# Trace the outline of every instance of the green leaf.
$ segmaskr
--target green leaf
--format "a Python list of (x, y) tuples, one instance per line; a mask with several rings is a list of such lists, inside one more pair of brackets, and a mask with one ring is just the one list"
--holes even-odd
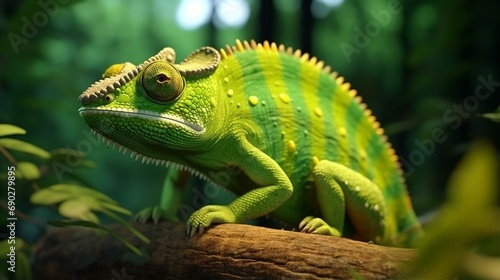
[[(24, 252), (22, 251), (25, 246), (25, 244), (23, 240), (19, 238), (15, 238), (15, 244), (8, 244), (9, 240), (0, 241), (0, 259), (3, 263), (10, 257), (6, 255), (10, 252), (10, 247), (13, 246), (15, 247), (15, 252), (16, 262), (14, 278), (12, 279), (28, 280), (32, 279), (31, 271), (29, 263), (28, 258)], [(0, 279), (5, 279), (1, 277), (4, 275), (0, 275)]]
[(98, 224), (88, 221), (49, 221), (48, 224), (54, 226), (58, 227), (75, 226), (82, 226), (97, 229), (101, 229), (101, 225), (100, 227)]
[(76, 196), (89, 196), (111, 203), (117, 204), (118, 203), (106, 195), (98, 191), (85, 187), (73, 184), (56, 184), (49, 187), (52, 190), (56, 192), (61, 192), (75, 195)]
[(41, 158), (46, 159), (50, 158), (50, 153), (38, 147), (27, 142), (15, 139), (7, 138), (1, 138), (0, 141), (0, 146), (4, 147), (4, 148), (32, 154)]
[(119, 241), (136, 254), (140, 256), (143, 256), (142, 252), (135, 246), (128, 241), (126, 240), (115, 232), (105, 227), (103, 227), (95, 223), (88, 221), (49, 221), (49, 224), (53, 226), (59, 227), (72, 226), (82, 226), (91, 228), (96, 229), (100, 229), (111, 235), (111, 236)]
[(103, 202), (114, 204), (118, 203), (109, 197), (95, 190), (81, 186), (72, 184), (55, 184), (48, 187), (38, 191), (32, 195), (31, 199), (30, 199), (32, 203), (46, 205), (51, 204), (58, 203), (65, 199), (68, 199), (72, 197), (91, 197), (96, 200), (100, 200)]
[(13, 125), (7, 124), (0, 124), (0, 137), (2, 137), (8, 135), (22, 134), (26, 134), (26, 131), (23, 129), (19, 127)]
[(60, 204), (59, 209), (58, 208), (60, 214), (65, 217), (77, 219), (94, 222), (95, 223), (99, 223), (99, 220), (96, 215), (91, 212), (90, 209), (89, 204), (79, 199), (70, 199), (72, 200), (67, 200)]
[(7, 239), (0, 241), (0, 260), (6, 260), (7, 258), (6, 253), (7, 255), (10, 251), (10, 247), (12, 246), (16, 246), (16, 250), (20, 250), (24, 248), (25, 246), (25, 242), (20, 238), (15, 238), (15, 244), (9, 244), (9, 240), (11, 240), (12, 239)]
[(485, 118), (489, 119), (496, 122), (500, 122), (500, 113), (488, 113), (480, 115)]
[(109, 216), (112, 211), (131, 216), (131, 211), (119, 206), (118, 203), (107, 196), (95, 190), (77, 185), (71, 184), (56, 184), (38, 191), (31, 195), (30, 200), (33, 204), (46, 205), (61, 203), (59, 207), (59, 213), (65, 217), (90, 221), (99, 223), (99, 220), (93, 211), (102, 212)]
[(10, 250), (10, 246), (12, 246), (8, 243), (8, 239), (6, 239), (1, 241), (0, 242), (0, 259), (3, 260), (5, 259), (6, 255), (7, 254), (8, 254)]
[(485, 256), (473, 253), (470, 253), (466, 255), (465, 269), (471, 274), (475, 276), (474, 279), (499, 279), (500, 273), (500, 258), (487, 257)]
[(32, 279), (31, 270), (30, 264), (27, 255), (22, 252), (18, 251), (16, 254), (16, 280), (30, 280)]
[(143, 256), (142, 252), (135, 246), (125, 239), (119, 235), (115, 232), (108, 229), (107, 232), (112, 235), (112, 236), (123, 244), (138, 256)]
[(38, 167), (34, 164), (30, 162), (18, 162), (16, 166), (16, 174), (19, 178), (29, 180), (35, 180), (40, 178), (41, 174)]
[(115, 204), (107, 203), (103, 202), (102, 205), (105, 208), (111, 210), (115, 212), (121, 213), (129, 216), (133, 214), (127, 209), (121, 207)]
[(149, 243), (150, 242), (148, 238), (146, 237), (132, 226), (129, 222), (127, 222), (115, 214), (109, 211), (105, 210), (103, 212), (111, 218), (115, 220), (121, 224), (125, 227), (137, 237), (145, 243)]
[(485, 118), (489, 119), (496, 122), (500, 122), (500, 106), (496, 111), (492, 113), (488, 113), (480, 115), (481, 116)]
[(497, 175), (499, 168), (496, 159), (496, 153), (494, 148), (489, 142), (479, 141), (473, 144), (470, 151), (459, 164), (451, 176), (449, 182), (449, 198), (450, 202), (458, 203), (462, 204), (462, 209), (469, 211), (472, 209), (478, 209), (488, 207), (495, 204), (497, 196)]
[(500, 210), (496, 205), (498, 186), (498, 171), (500, 167), (496, 159), (496, 151), (491, 143), (483, 141), (474, 142), (470, 150), (460, 162), (450, 177), (448, 188), (448, 197), (438, 215), (428, 226), (428, 230), (420, 250), (419, 254), (414, 263), (414, 269), (415, 273), (425, 268), (426, 272), (425, 279), (442, 279), (451, 278), (464, 268), (467, 254), (481, 242), (489, 238), (500, 236)]
[(89, 168), (95, 168), (97, 166), (94, 162), (87, 160), (83, 160), (79, 166)]
[(101, 212), (125, 226), (130, 231), (144, 242), (149, 242), (149, 240), (120, 217), (115, 212), (128, 215), (131, 215), (130, 211), (119, 206), (118, 203), (107, 196), (95, 190), (77, 185), (71, 184), (56, 184), (38, 191), (30, 197), (30, 201), (35, 204), (55, 204), (60, 203), (58, 210), (62, 216), (72, 219), (77, 219), (90, 222), (95, 224), (99, 224), (99, 219), (94, 212)]
[(53, 191), (53, 190), (49, 188), (45, 188), (37, 191), (31, 195), (30, 200), (31, 203), (41, 205), (50, 205), (59, 203), (63, 201), (72, 197), (74, 195), (70, 193)]

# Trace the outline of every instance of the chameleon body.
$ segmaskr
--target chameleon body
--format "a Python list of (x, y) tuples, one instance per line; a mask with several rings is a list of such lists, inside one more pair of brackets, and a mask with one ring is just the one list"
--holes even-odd
[(166, 48), (137, 67), (130, 63), (117, 64), (107, 68), (102, 79), (91, 86), (78, 97), (83, 105), (78, 112), (92, 129), (107, 140), (131, 150), (133, 156), (147, 162), (177, 167), (214, 182), (239, 195), (230, 205), (207, 205), (193, 213), (188, 220), (188, 234), (192, 235), (215, 223), (238, 223), (268, 214), (304, 232), (348, 237), (387, 245), (412, 246), (422, 233), (405, 187), (395, 153), (388, 143), (378, 122), (347, 82), (314, 57), (277, 44), (236, 41), (236, 45), (219, 50), (204, 46), (176, 65), (174, 49)]

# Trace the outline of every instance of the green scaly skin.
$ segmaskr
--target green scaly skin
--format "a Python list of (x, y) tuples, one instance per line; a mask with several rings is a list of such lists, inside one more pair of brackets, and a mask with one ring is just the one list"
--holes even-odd
[[(210, 47), (200, 48), (177, 65), (174, 50), (167, 48), (138, 66), (129, 63), (117, 64), (108, 68), (103, 75), (103, 79), (90, 86), (79, 98), (83, 106), (79, 111), (85, 122), (101, 137), (133, 151), (131, 157), (142, 158), (144, 162), (173, 166), (225, 187), (239, 196), (230, 205), (208, 205), (194, 212), (187, 221), (189, 236), (216, 223), (239, 223), (268, 214), (290, 225), (297, 226), (301, 232), (350, 237), (361, 240), (396, 246), (413, 246), (423, 234), (415, 215), (403, 181), (397, 158), (378, 123), (349, 84), (314, 57), (274, 44), (236, 41), (236, 45), (218, 51)], [(168, 218), (175, 217), (175, 203), (159, 214)], [(174, 202), (179, 203), (178, 189), (167, 192)]]

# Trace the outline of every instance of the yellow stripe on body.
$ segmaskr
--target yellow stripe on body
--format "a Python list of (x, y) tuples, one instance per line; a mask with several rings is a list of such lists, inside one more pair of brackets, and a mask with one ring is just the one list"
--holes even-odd
[[(279, 123), (280, 130), (278, 135), (275, 135), (274, 140), (271, 144), (279, 147), (280, 151), (275, 153), (280, 155), (275, 158), (287, 175), (289, 175), (295, 170), (295, 159), (297, 155), (297, 150), (299, 146), (296, 136), (296, 125), (294, 121), (294, 113), (292, 107), (294, 101), (290, 96), (285, 84), (283, 77), (283, 66), (280, 60), (280, 55), (275, 44), (271, 45), (265, 44), (257, 46), (256, 57), (262, 71), (262, 75), (269, 91), (270, 96), (268, 96), (269, 102), (272, 102), (276, 109), (275, 114), (270, 114), (268, 110), (268, 120), (263, 120), (266, 122)], [(266, 94), (260, 91), (261, 95)], [(265, 133), (273, 133), (268, 131)]]

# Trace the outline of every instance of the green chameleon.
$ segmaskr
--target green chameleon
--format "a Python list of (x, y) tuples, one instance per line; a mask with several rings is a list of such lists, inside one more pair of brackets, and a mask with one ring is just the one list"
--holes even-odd
[[(102, 79), (92, 85), (79, 96), (82, 106), (78, 111), (88, 126), (107, 141), (133, 151), (131, 155), (146, 162), (175, 167), (222, 186), (239, 196), (227, 205), (207, 205), (194, 212), (187, 221), (187, 230), (190, 237), (215, 223), (238, 223), (266, 215), (298, 228), (302, 232), (346, 237), (393, 246), (413, 246), (423, 233), (411, 205), (396, 156), (378, 122), (350, 85), (315, 57), (275, 44), (236, 41), (236, 45), (218, 51), (211, 47), (199, 48), (180, 63), (175, 63), (175, 51), (168, 47), (138, 66), (128, 63), (111, 65), (105, 72)], [(177, 190), (168, 190), (172, 197), (178, 197)], [(162, 213), (163, 217), (173, 217), (176, 213)], [(171, 212), (177, 211), (176, 207), (170, 207)]]

